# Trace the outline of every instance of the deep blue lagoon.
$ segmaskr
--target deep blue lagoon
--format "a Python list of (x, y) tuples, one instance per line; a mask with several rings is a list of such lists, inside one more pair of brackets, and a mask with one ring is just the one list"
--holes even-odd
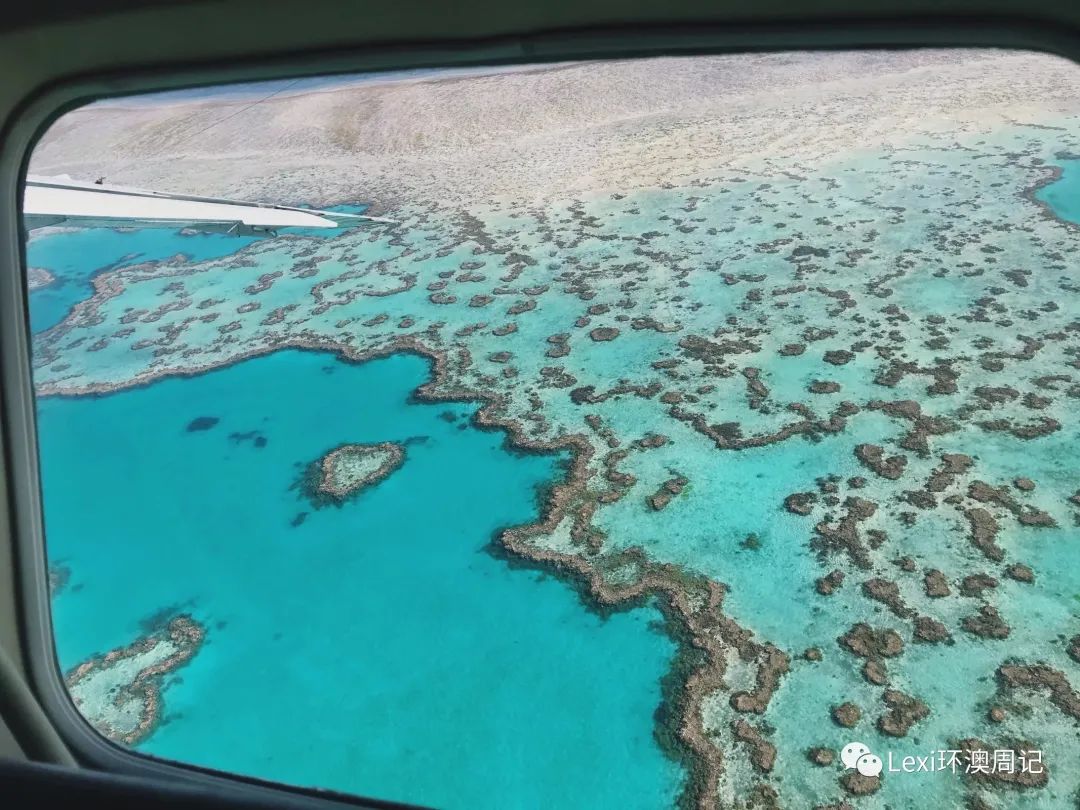
[[(485, 549), (497, 528), (536, 519), (536, 488), (561, 475), (560, 458), (510, 453), (501, 434), (471, 427), (472, 404), (415, 404), (409, 394), (430, 375), (427, 361), (409, 354), (353, 365), (321, 353), (284, 351), (190, 378), (173, 378), (114, 395), (40, 400), (39, 423), (49, 557), (71, 569), (71, 582), (54, 600), (57, 651), (63, 669), (144, 635), (153, 616), (188, 612), (207, 627), (207, 643), (164, 687), (165, 721), (140, 747), (146, 753), (278, 780), (448, 807), (669, 807), (680, 785), (681, 768), (663, 756), (653, 737), (653, 716), (674, 647), (656, 628), (659, 611), (648, 607), (602, 619), (587, 610), (568, 585), (494, 558)], [(345, 505), (315, 510), (296, 486), (308, 464), (342, 442), (405, 442), (407, 458), (400, 470)], [(208, 429), (187, 430), (200, 417), (219, 420)]]

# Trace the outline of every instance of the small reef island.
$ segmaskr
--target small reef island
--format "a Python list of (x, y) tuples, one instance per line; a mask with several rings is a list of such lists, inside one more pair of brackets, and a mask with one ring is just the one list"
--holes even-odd
[(28, 290), (33, 291), (47, 287), (54, 283), (56, 279), (53, 274), (44, 268), (38, 267), (29, 267), (26, 274)]
[(331, 502), (339, 504), (363, 490), (385, 479), (405, 461), (405, 448), (400, 444), (389, 441), (375, 445), (347, 444), (334, 449), (313, 465), (307, 476), (307, 492), (315, 503)]
[(74, 702), (94, 727), (110, 740), (133, 746), (152, 733), (162, 718), (161, 686), (164, 678), (183, 666), (197, 653), (205, 638), (205, 629), (189, 616), (180, 615), (170, 620), (165, 627), (146, 636), (128, 646), (85, 661), (67, 674), (65, 681)]
[[(1049, 55), (981, 50), (728, 56), (573, 64), (441, 79), (438, 75), (278, 96), (184, 143), (180, 121), (221, 114), (228, 97), (84, 108), (40, 142), (32, 168), (139, 185), (325, 206), (359, 199), (397, 224), (370, 224), (324, 238), (287, 234), (204, 260), (145, 261), (95, 274), (92, 293), (33, 341), (34, 380), (39, 397), (48, 543), (79, 585), (56, 593), (58, 651), (76, 664), (89, 648), (76, 606), (88, 604), (126, 629), (163, 604), (193, 603), (167, 627), (73, 668), (68, 684), (79, 706), (106, 735), (168, 756), (275, 778), (274, 758), (304, 760), (306, 782), (360, 791), (380, 774), (406, 769), (383, 798), (476, 808), (462, 774), (559, 775), (588, 760), (580, 790), (598, 810), (634, 804), (617, 790), (629, 777), (652, 781), (634, 795), (640, 807), (1003, 810), (1076, 808), (1080, 792), (1080, 67)], [(157, 536), (110, 513), (100, 525), (66, 525), (58, 495), (82, 439), (50, 443), (86, 404), (86, 424), (130, 425), (173, 396), (207, 417), (193, 433), (169, 422), (161, 446), (201, 454), (179, 486), (153, 463), (141, 468), (191, 503), (224, 480), (253, 481), (250, 498), (214, 501), (205, 535), (225, 524), (236, 538), (180, 538), (161, 553), (197, 561), (213, 587), (198, 577), (157, 603), (140, 587), (138, 607), (79, 548), (149, 556)], [(333, 755), (359, 732), (324, 721), (302, 750), (284, 733), (268, 755), (244, 759), (245, 737), (212, 760), (179, 734), (194, 712), (150, 735), (172, 688), (191, 705), (209, 698), (189, 683), (163, 688), (162, 675), (186, 664), (247, 685), (252, 673), (321, 696), (305, 673), (399, 660), (423, 652), (388, 679), (399, 693), (345, 679), (359, 717), (393, 717), (378, 748), (334, 771)], [(447, 551), (468, 528), (444, 523), (485, 513), (431, 500), (452, 483), (464, 499), (474, 467), (497, 471), (479, 481), (541, 492), (533, 515), (519, 508), (467, 549), (468, 592), (445, 592)], [(573, 758), (517, 753), (527, 734), (490, 746), (502, 718), (534, 704), (554, 718), (571, 703), (541, 696), (553, 677), (601, 686), (573, 708), (569, 736), (544, 746), (549, 753), (595, 733)], [(483, 610), (482, 595), (525, 568), (516, 589), (556, 584), (575, 600), (499, 627), (510, 652), (496, 664), (471, 650), (513, 605), (508, 584), (481, 628), (449, 609)], [(841, 753), (854, 742), (888, 762), (945, 762), (931, 771), (863, 773), (845, 766)], [(377, 642), (317, 647), (318, 634), (345, 613), (352, 629), (386, 620)], [(411, 713), (432, 685), (484, 684), (455, 715), (448, 704)], [(545, 486), (506, 463), (487, 431), (531, 462), (566, 461)], [(281, 427), (289, 412), (320, 428), (332, 408), (342, 430), (305, 446)], [(251, 565), (236, 550), (248, 541), (279, 568)], [(457, 438), (472, 456), (423, 462)], [(582, 806), (571, 798), (514, 797), (524, 806)], [(455, 410), (440, 427), (412, 415), (433, 407)], [(633, 766), (592, 764), (635, 745)], [(592, 648), (605, 650), (599, 669), (572, 670)], [(318, 598), (288, 599), (302, 578), (317, 584)], [(201, 650), (203, 627), (224, 616), (211, 649)], [(574, 627), (574, 643), (527, 633)], [(398, 579), (389, 598), (364, 573)], [(402, 520), (430, 518), (403, 541)], [(309, 515), (310, 499), (343, 506)], [(153, 557), (133, 577), (169, 567)], [(424, 748), (442, 729), (455, 742)]]

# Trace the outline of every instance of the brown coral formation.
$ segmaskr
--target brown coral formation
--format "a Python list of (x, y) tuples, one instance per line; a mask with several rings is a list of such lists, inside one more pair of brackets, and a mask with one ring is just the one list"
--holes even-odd
[(995, 589), (998, 585), (998, 580), (994, 577), (984, 573), (978, 573), (965, 576), (961, 581), (959, 588), (961, 594), (970, 597), (982, 597), (984, 591), (991, 589)]
[(856, 796), (862, 796), (869, 795), (876, 792), (881, 787), (881, 776), (870, 777), (864, 776), (856, 771), (849, 771), (840, 778), (840, 785), (850, 794)]
[(983, 638), (1000, 640), (1008, 637), (1011, 631), (1009, 627), (1002, 618), (996, 608), (989, 605), (982, 605), (977, 614), (963, 618), (960, 624), (966, 632)]
[(989, 511), (980, 507), (976, 507), (967, 510), (965, 514), (968, 520), (970, 531), (969, 535), (971, 543), (977, 548), (988, 558), (994, 561), (1000, 561), (1004, 559), (1004, 550), (997, 544), (996, 539), (1000, 528), (998, 522)]
[(650, 495), (647, 499), (647, 503), (653, 511), (660, 511), (666, 507), (674, 497), (680, 494), (689, 482), (687, 478), (683, 476), (676, 476), (665, 481), (654, 494)]
[(309, 490), (315, 502), (327, 501), (339, 504), (367, 487), (383, 480), (401, 466), (405, 458), (405, 451), (402, 445), (391, 441), (372, 445), (354, 444), (342, 445), (327, 453), (318, 464), (317, 478)]
[(741, 718), (736, 718), (732, 724), (735, 739), (746, 744), (751, 752), (751, 762), (755, 769), (762, 773), (769, 773), (773, 768), (776, 757), (776, 747), (766, 739), (759, 728)]
[(1038, 527), (1053, 527), (1057, 525), (1053, 517), (1046, 512), (1030, 506), (1025, 507), (1016, 500), (1006, 487), (995, 488), (982, 481), (976, 480), (969, 485), (968, 496), (974, 500), (984, 503), (993, 504), (1004, 508), (1011, 512), (1022, 525)]
[(941, 598), (949, 596), (950, 592), (947, 580), (941, 570), (929, 569), (925, 572), (924, 579), (924, 587), (927, 596), (931, 598)]
[(847, 702), (833, 707), (831, 711), (831, 716), (834, 722), (838, 725), (847, 728), (852, 728), (858, 723), (862, 715), (861, 709), (855, 703)]
[(1004, 572), (1006, 576), (1018, 582), (1029, 584), (1035, 583), (1035, 576), (1033, 571), (1028, 565), (1017, 563), (1008, 566)]
[(904, 651), (903, 639), (892, 629), (875, 629), (865, 623), (857, 623), (837, 640), (840, 644), (854, 654), (863, 658), (889, 658), (899, 656)]
[(857, 567), (866, 569), (871, 567), (868, 545), (874, 546), (874, 531), (866, 532), (866, 541), (860, 525), (874, 515), (878, 508), (876, 503), (856, 496), (849, 496), (844, 502), (846, 510), (839, 520), (834, 522), (824, 519), (818, 522), (814, 527), (815, 536), (811, 545), (823, 555), (833, 551), (843, 551)]
[(879, 577), (874, 577), (863, 582), (862, 591), (865, 596), (886, 606), (897, 616), (901, 618), (910, 618), (914, 612), (911, 608), (907, 607), (900, 595), (899, 588), (895, 582)]
[(784, 501), (784, 508), (790, 513), (802, 516), (809, 515), (813, 509), (813, 505), (817, 499), (816, 493), (810, 492), (801, 492), (788, 495)]
[(928, 643), (936, 643), (950, 641), (951, 635), (946, 626), (941, 622), (928, 616), (917, 616), (914, 622), (914, 636), (916, 641)]
[(605, 342), (614, 340), (619, 334), (619, 329), (612, 327), (599, 327), (590, 331), (589, 335), (592, 340), (598, 342)]
[(942, 492), (949, 488), (957, 478), (969, 470), (975, 462), (970, 456), (963, 454), (946, 453), (941, 456), (941, 464), (933, 472), (926, 485), (926, 489), (931, 492), (938, 493)]
[(815, 587), (818, 593), (825, 596), (830, 595), (841, 586), (845, 578), (845, 573), (837, 568), (825, 576), (817, 579)]
[(816, 765), (824, 767), (831, 765), (834, 761), (835, 755), (831, 749), (822, 747), (815, 747), (808, 750), (807, 755), (808, 759)]
[(1051, 703), (1072, 719), (1080, 721), (1080, 695), (1072, 687), (1065, 674), (1044, 664), (1028, 665), (1017, 663), (1008, 663), (999, 667), (996, 674), (999, 688), (1004, 691), (1022, 689), (1049, 693)]
[[(131, 645), (88, 660), (72, 669), (65, 677), (65, 683), (75, 702), (99, 731), (110, 740), (127, 745), (134, 745), (149, 736), (160, 722), (162, 714), (161, 680), (188, 662), (199, 650), (205, 638), (205, 629), (189, 615), (181, 615), (171, 619), (164, 628), (135, 642)], [(79, 688), (82, 682), (103, 670), (123, 665), (125, 661), (150, 652), (163, 643), (170, 643), (174, 649), (172, 653), (136, 672), (132, 678), (121, 686), (111, 698), (117, 708), (132, 702), (140, 706), (140, 715), (133, 729), (125, 731), (113, 726), (102, 706), (101, 714), (95, 707), (80, 705)]]
[(894, 689), (887, 689), (884, 693), (883, 698), (888, 710), (878, 718), (877, 727), (884, 734), (894, 737), (904, 737), (913, 725), (928, 716), (930, 712), (929, 707), (923, 702), (916, 698)]
[(888, 673), (884, 663), (877, 659), (867, 659), (864, 663), (862, 671), (864, 680), (874, 685), (883, 686), (888, 684)]
[[(755, 685), (752, 690), (736, 692), (731, 697), (730, 704), (736, 710), (745, 713), (764, 713), (772, 696), (779, 684), (780, 678), (789, 671), (790, 660), (787, 654), (769, 644), (763, 644), (752, 650), (758, 664), (755, 677)], [(744, 657), (745, 651), (740, 649), (740, 656)]]
[(900, 479), (907, 465), (907, 458), (901, 455), (886, 456), (883, 448), (873, 444), (861, 444), (856, 446), (855, 451), (856, 458), (866, 467), (881, 477), (890, 480)]

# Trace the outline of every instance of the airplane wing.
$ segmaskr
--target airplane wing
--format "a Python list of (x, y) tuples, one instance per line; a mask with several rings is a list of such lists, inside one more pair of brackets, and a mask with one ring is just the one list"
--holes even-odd
[(56, 225), (114, 227), (163, 227), (173, 229), (188, 228), (201, 231), (242, 235), (273, 235), (281, 228), (339, 228), (339, 219), (394, 223), (393, 219), (216, 198), (164, 193), (155, 191), (71, 180), (66, 177), (29, 176), (26, 181), (23, 208), (24, 223), (27, 230)]

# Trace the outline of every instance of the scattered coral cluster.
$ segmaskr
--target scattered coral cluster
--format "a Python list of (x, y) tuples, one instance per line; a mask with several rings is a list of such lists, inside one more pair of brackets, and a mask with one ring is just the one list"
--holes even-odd
[[(604, 142), (617, 156), (622, 140), (656, 143), (648, 170), (668, 179), (636, 188), (609, 187), (541, 201), (509, 195), (461, 205), (424, 196), (403, 177), (395, 199), (382, 204), (400, 225), (357, 228), (328, 241), (288, 236), (252, 245), (233, 257), (194, 264), (178, 259), (114, 270), (94, 278), (95, 294), (34, 343), (35, 379), (41, 395), (93, 394), (199, 372), (286, 347), (329, 349), (355, 361), (406, 350), (432, 358), (433, 375), (418, 397), (482, 401), (476, 423), (506, 430), (514, 446), (537, 452), (570, 449), (572, 469), (548, 494), (541, 522), (503, 533), (506, 553), (573, 580), (593, 608), (609, 611), (655, 598), (681, 648), (658, 715), (657, 740), (687, 765), (686, 806), (833, 806), (861, 795), (901, 807), (933, 795), (941, 806), (1003, 807), (1036, 790), (1049, 806), (1072, 806), (1078, 786), (1078, 572), (1080, 343), (1077, 227), (1040, 196), (1080, 144), (1080, 109), (1039, 108), (1021, 88), (1039, 87), (1041, 62), (1031, 56), (1015, 89), (978, 87), (955, 116), (896, 118), (880, 142), (846, 154), (799, 152), (801, 130), (819, 145), (832, 119), (849, 128), (854, 110), (880, 108), (873, 87), (936, 104), (940, 75), (929, 69), (883, 71), (821, 91), (815, 119), (792, 120), (807, 98), (747, 111), (741, 123), (771, 147), (732, 158), (704, 133), (716, 109), (604, 123)], [(941, 775), (923, 780), (845, 772), (834, 753), (856, 737), (880, 751), (1041, 746), (1048, 774), (1040, 779)], [(402, 459), (395, 445), (347, 445), (322, 458), (318, 491), (337, 500), (387, 475)], [(138, 661), (140, 706), (158, 705), (138, 649), (119, 657)], [(1063, 68), (1048, 58), (1046, 86), (1056, 88)], [(103, 665), (94, 662), (73, 675), (74, 690)], [(980, 81), (964, 64), (963, 81)]]

